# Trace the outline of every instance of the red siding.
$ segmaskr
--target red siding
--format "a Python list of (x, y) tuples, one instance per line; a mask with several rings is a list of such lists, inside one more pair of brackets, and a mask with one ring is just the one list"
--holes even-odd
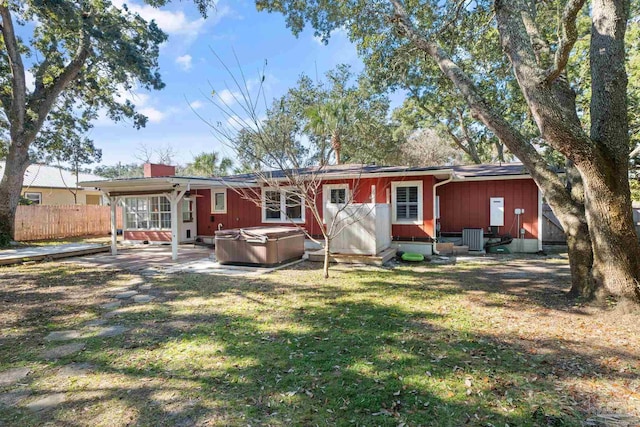
[[(408, 180), (413, 181), (423, 180), (423, 223), (419, 225), (392, 225), (392, 236), (406, 239), (431, 237), (433, 228), (433, 198), (432, 187), (435, 180), (432, 176), (418, 177), (368, 178), (342, 180), (332, 180), (323, 182), (323, 185), (348, 183), (351, 190), (354, 194), (354, 201), (357, 203), (370, 202), (372, 185), (376, 185), (376, 203), (387, 203), (387, 188), (389, 191), (389, 202), (390, 196), (391, 182)], [(201, 196), (197, 198), (197, 216), (198, 220), (197, 229), (198, 235), (207, 236), (213, 236), (220, 223), (223, 229), (263, 225), (261, 208), (252, 202), (244, 199), (234, 189), (227, 189), (227, 214), (211, 214), (211, 190), (199, 190), (195, 192)], [(301, 224), (307, 231), (314, 235), (321, 235), (320, 226), (315, 220), (309, 208), (305, 213), (306, 224)], [(321, 216), (323, 199), (321, 192), (316, 201)], [(283, 222), (282, 225), (291, 225), (291, 222)]]
[(487, 230), (490, 223), (490, 210), (489, 203), (491, 197), (503, 197), (505, 202), (505, 210), (504, 227), (500, 227), (499, 234), (510, 233), (514, 238), (517, 234), (516, 216), (514, 212), (514, 208), (524, 208), (526, 213), (521, 216), (521, 227), (526, 230), (525, 238), (538, 238), (538, 189), (533, 179), (516, 179), (514, 180), (502, 180), (455, 182), (445, 184), (437, 189), (437, 193), (440, 197), (440, 216), (441, 232), (461, 232), (463, 228), (482, 228)]
[(196, 197), (197, 217), (197, 234), (203, 236), (213, 236), (221, 223), (220, 229), (226, 229), (246, 227), (261, 225), (261, 212), (260, 208), (250, 201), (242, 198), (240, 194), (231, 189), (227, 189), (227, 212), (223, 214), (211, 212), (211, 190), (198, 190), (194, 192), (198, 195), (203, 197)]
[(144, 241), (144, 240), (157, 242), (164, 241), (171, 242), (171, 231), (146, 231), (142, 230), (138, 231), (126, 231), (125, 229), (123, 238), (126, 240), (131, 240)]

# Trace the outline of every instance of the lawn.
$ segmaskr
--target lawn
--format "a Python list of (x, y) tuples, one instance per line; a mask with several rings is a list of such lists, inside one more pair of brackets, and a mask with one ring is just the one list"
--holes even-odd
[[(316, 265), (306, 263), (257, 278), (189, 275), (171, 275), (141, 278), (118, 270), (84, 269), (74, 264), (49, 263), (0, 269), (0, 327), (0, 425), (184, 426), (199, 425), (242, 426), (252, 425), (439, 426), (518, 426), (634, 424), (640, 416), (640, 316), (586, 306), (563, 297), (569, 283), (566, 261), (555, 258), (517, 258), (498, 263), (460, 263), (453, 265), (398, 266), (392, 269), (345, 267), (333, 269), (333, 278), (324, 282)], [(125, 302), (120, 308), (101, 308), (126, 288), (156, 297), (148, 303)], [(48, 333), (67, 330), (77, 332), (70, 341), (46, 341)], [(52, 352), (71, 343), (84, 349), (59, 358), (51, 357)], [(25, 368), (19, 380), (1, 382), (3, 370)], [(124, 333), (100, 337), (101, 331), (113, 326), (124, 326)]]

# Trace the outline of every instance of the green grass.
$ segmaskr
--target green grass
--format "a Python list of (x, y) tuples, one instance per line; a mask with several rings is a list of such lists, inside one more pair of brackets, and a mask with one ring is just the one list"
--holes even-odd
[[(564, 310), (566, 305), (557, 306), (558, 279), (540, 291), (507, 286), (497, 289), (494, 282), (483, 283), (477, 279), (486, 267), (475, 263), (460, 266), (383, 269), (340, 269), (329, 282), (307, 264), (256, 279), (187, 275), (154, 278), (158, 300), (146, 305), (127, 306), (122, 316), (109, 322), (132, 328), (126, 335), (110, 338), (89, 338), (84, 352), (50, 363), (38, 358), (41, 351), (55, 344), (44, 344), (43, 337), (52, 330), (73, 328), (100, 315), (99, 304), (110, 301), (105, 290), (132, 277), (116, 271), (93, 271), (51, 264), (0, 270), (1, 295), (9, 308), (2, 319), (7, 332), (0, 340), (0, 371), (14, 366), (29, 366), (33, 372), (25, 386), (33, 396), (49, 392), (66, 392), (67, 402), (49, 413), (32, 413), (20, 405), (0, 408), (0, 425), (39, 425), (47, 421), (59, 425), (326, 425), (365, 426), (380, 425), (495, 426), (580, 425), (589, 414), (585, 407), (586, 394), (566, 392), (577, 371), (562, 365), (568, 358), (590, 371), (585, 381), (619, 381), (597, 362), (597, 357), (573, 348), (557, 336), (546, 344), (556, 353), (532, 353), (532, 347), (519, 343), (521, 333), (509, 330), (505, 315), (517, 316), (523, 306), (535, 310)], [(70, 362), (89, 363), (92, 370), (84, 376), (64, 377), (57, 370)], [(630, 367), (637, 378), (638, 366)]]

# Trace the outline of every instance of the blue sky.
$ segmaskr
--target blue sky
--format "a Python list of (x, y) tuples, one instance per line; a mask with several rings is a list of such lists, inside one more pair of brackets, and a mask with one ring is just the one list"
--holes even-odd
[(127, 95), (149, 119), (147, 127), (137, 131), (128, 123), (113, 123), (104, 117), (98, 120), (90, 136), (103, 152), (102, 164), (110, 164), (135, 162), (136, 147), (143, 144), (152, 149), (163, 149), (169, 145), (175, 149), (177, 162), (184, 164), (200, 152), (215, 150), (233, 158), (233, 153), (218, 141), (206, 124), (191, 110), (190, 104), (204, 117), (214, 122), (222, 119), (221, 114), (207, 99), (212, 87), (220, 94), (230, 99), (224, 89), (233, 82), (210, 50), (215, 51), (225, 63), (235, 68), (234, 50), (247, 78), (256, 78), (266, 59), (267, 62), (265, 86), (267, 96), (271, 98), (281, 95), (296, 82), (301, 73), (321, 76), (328, 70), (341, 63), (351, 64), (354, 71), (359, 72), (363, 67), (354, 47), (343, 32), (336, 32), (326, 47), (315, 38), (309, 28), (296, 39), (287, 28), (282, 15), (257, 12), (253, 1), (239, 1), (221, 0), (205, 21), (189, 1), (173, 2), (167, 7), (157, 10), (144, 5), (141, 0), (113, 0), (114, 4), (124, 3), (147, 19), (155, 18), (159, 26), (169, 34), (169, 40), (161, 49), (160, 59), (161, 73), (166, 84), (165, 90), (151, 92), (137, 91)]

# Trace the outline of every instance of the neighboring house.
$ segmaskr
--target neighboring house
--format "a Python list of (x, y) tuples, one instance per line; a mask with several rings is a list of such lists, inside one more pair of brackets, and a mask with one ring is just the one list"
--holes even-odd
[[(34, 204), (49, 205), (71, 205), (76, 204), (85, 205), (99, 205), (103, 204), (103, 199), (101, 191), (92, 188), (88, 189), (80, 187), (76, 190), (76, 181), (94, 181), (103, 180), (104, 178), (92, 174), (80, 173), (77, 178), (73, 172), (53, 166), (38, 164), (32, 164), (25, 170), (23, 185), (21, 196), (29, 200)], [(0, 177), (4, 172), (5, 162), (0, 160)], [(73, 193), (77, 193), (75, 198)]]
[[(322, 172), (323, 192), (315, 202), (323, 207), (346, 198), (352, 191), (355, 203), (374, 203), (391, 205), (391, 233), (393, 240), (412, 248), (418, 242), (425, 246), (423, 252), (430, 253), (433, 241), (460, 241), (464, 229), (484, 230), (480, 238), (496, 237), (507, 233), (520, 238), (517, 246), (512, 244), (512, 251), (535, 252), (542, 249), (541, 226), (542, 198), (534, 181), (521, 164), (431, 167), (389, 167), (369, 165), (339, 165), (326, 167)], [(265, 188), (250, 174), (219, 178), (175, 177), (175, 168), (163, 165), (145, 165), (145, 177), (80, 183), (86, 187), (94, 187), (103, 191), (110, 197), (123, 200), (125, 211), (124, 240), (170, 242), (180, 242), (211, 238), (216, 230), (278, 224), (289, 225), (293, 222), (303, 227), (312, 235), (319, 235), (322, 224), (318, 224), (305, 207), (289, 203), (281, 210), (267, 208), (267, 204), (279, 200), (284, 204), (287, 183), (283, 173), (273, 172), (274, 176), (283, 180), (280, 188)], [(266, 201), (261, 206), (242, 198), (233, 188), (256, 188)]]

